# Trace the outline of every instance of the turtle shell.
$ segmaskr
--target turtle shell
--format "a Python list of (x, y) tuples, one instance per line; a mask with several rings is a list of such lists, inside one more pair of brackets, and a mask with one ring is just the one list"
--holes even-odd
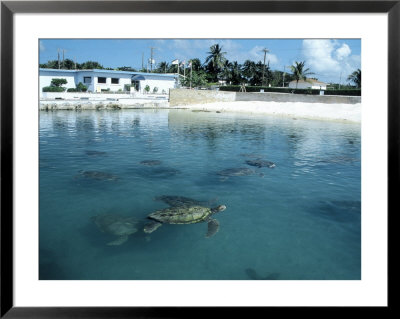
[(149, 215), (148, 218), (158, 221), (162, 223), (173, 224), (188, 224), (201, 222), (206, 220), (212, 213), (211, 209), (206, 207), (200, 206), (189, 206), (191, 207), (184, 206), (179, 207), (172, 207), (157, 211)]
[(138, 230), (137, 226), (137, 222), (134, 218), (111, 214), (103, 214), (92, 217), (92, 219), (101, 231), (107, 233), (119, 236), (125, 235), (129, 235), (134, 233)]

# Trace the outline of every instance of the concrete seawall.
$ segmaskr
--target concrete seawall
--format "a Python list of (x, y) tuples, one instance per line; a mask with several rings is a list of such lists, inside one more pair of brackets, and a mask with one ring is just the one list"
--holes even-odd
[(264, 93), (230, 92), (223, 91), (201, 90), (175, 89), (171, 89), (169, 98), (170, 102), (170, 106), (174, 106), (220, 102), (249, 101), (278, 102), (284, 103), (289, 102), (316, 103), (337, 104), (354, 104), (361, 103), (361, 96), (339, 96), (317, 95), (294, 94), (286, 93), (274, 93), (270, 92)]
[(54, 110), (92, 110), (115, 109), (125, 109), (148, 108), (168, 108), (169, 106), (168, 101), (149, 101), (127, 100), (109, 101), (105, 100), (101, 101), (74, 101), (54, 100), (52, 101), (41, 101), (39, 105), (39, 109), (43, 111)]

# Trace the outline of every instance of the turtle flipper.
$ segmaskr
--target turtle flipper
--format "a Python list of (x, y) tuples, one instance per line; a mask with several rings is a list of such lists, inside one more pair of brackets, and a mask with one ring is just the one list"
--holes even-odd
[(219, 222), (215, 219), (209, 219), (208, 224), (208, 230), (206, 235), (206, 239), (207, 238), (211, 237), (217, 233), (219, 229)]
[(113, 241), (108, 243), (107, 245), (112, 246), (116, 245), (114, 246), (120, 245), (124, 243), (128, 240), (128, 235), (124, 235), (117, 238), (117, 239)]
[(151, 233), (161, 226), (163, 224), (156, 221), (152, 221), (148, 223), (144, 226), (144, 229), (143, 229), (145, 233)]

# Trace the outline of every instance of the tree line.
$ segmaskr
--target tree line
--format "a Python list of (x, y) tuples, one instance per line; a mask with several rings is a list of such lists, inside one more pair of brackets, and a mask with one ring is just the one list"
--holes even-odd
[[(219, 44), (215, 44), (210, 47), (208, 54), (203, 64), (199, 58), (194, 58), (187, 61), (185, 65), (172, 63), (164, 61), (160, 62), (153, 71), (155, 73), (175, 73), (179, 72), (182, 76), (185, 71), (185, 77), (181, 77), (181, 84), (185, 86), (200, 87), (215, 83), (216, 85), (222, 81), (228, 84), (233, 85), (237, 85), (246, 84), (252, 86), (264, 86), (281, 87), (288, 86), (288, 82), (295, 81), (297, 83), (301, 80), (317, 79), (309, 77), (314, 74), (305, 65), (305, 61), (296, 62), (291, 66), (289, 72), (284, 72), (277, 70), (272, 70), (268, 63), (260, 61), (256, 62), (248, 59), (242, 65), (236, 61), (229, 61), (226, 57), (226, 53)], [(137, 69), (127, 66), (112, 68), (103, 67), (100, 63), (93, 61), (87, 61), (83, 63), (76, 63), (68, 58), (63, 61), (53, 60), (43, 64), (39, 64), (40, 68), (65, 69), (100, 69), (139, 72), (148, 72), (147, 68)], [(361, 88), (361, 70), (357, 69), (347, 77), (348, 81), (358, 88)]]

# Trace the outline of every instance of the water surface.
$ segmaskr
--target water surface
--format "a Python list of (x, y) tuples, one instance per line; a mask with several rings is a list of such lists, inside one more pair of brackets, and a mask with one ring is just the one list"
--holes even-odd
[[(119, 110), (115, 111), (61, 111), (40, 113), (40, 224), (39, 279), (86, 279), (103, 280), (110, 279), (133, 280), (147, 279), (234, 280), (282, 280), (361, 279), (361, 237), (360, 124), (355, 124), (265, 116), (254, 116), (184, 110)], [(153, 198), (163, 195), (179, 195), (203, 201), (212, 206), (223, 204), (228, 208), (214, 217), (220, 222), (219, 232), (211, 238), (205, 238), (207, 223), (184, 225), (164, 225), (148, 236), (141, 229), (120, 246), (107, 246), (117, 237), (101, 231), (90, 218), (100, 214), (115, 214), (134, 217), (142, 224), (149, 213), (169, 206)], [(254, 174), (243, 176), (222, 176), (217, 173), (230, 168), (245, 168), (254, 170)], [(245, 161), (259, 158), (276, 163), (275, 168), (248, 166)]]

